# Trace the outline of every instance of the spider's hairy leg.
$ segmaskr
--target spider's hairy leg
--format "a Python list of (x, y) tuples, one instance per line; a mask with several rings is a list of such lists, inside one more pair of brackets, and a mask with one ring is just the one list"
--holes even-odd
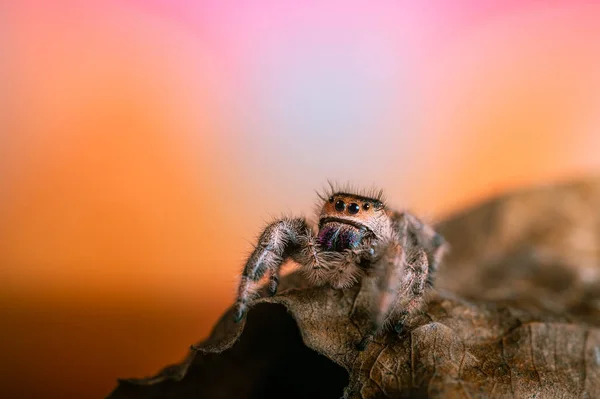
[(286, 259), (297, 251), (302, 237), (309, 234), (310, 230), (304, 218), (284, 218), (268, 225), (258, 239), (258, 244), (245, 265), (240, 282), (234, 315), (234, 320), (239, 321), (244, 317), (257, 285), (266, 272), (269, 272), (268, 294), (274, 295), (278, 285), (280, 268)]
[(407, 212), (394, 215), (394, 220), (398, 221), (402, 218), (406, 218), (408, 222), (408, 228), (417, 240), (417, 244), (425, 250), (428, 265), (426, 282), (428, 287), (432, 287), (433, 285), (435, 274), (443, 258), (449, 247), (442, 235), (435, 231), (433, 227), (425, 223), (415, 216)]
[(392, 318), (396, 320), (394, 326), (395, 331), (399, 334), (402, 333), (408, 319), (411, 315), (422, 309), (425, 302), (425, 291), (427, 287), (428, 271), (429, 267), (428, 262), (428, 257), (423, 248), (415, 247), (411, 252), (411, 254), (407, 254), (406, 263), (406, 272), (402, 277), (401, 289), (396, 303), (394, 307)]
[(448, 249), (448, 245), (442, 235), (435, 231), (433, 227), (425, 223), (411, 213), (405, 212), (394, 214), (393, 219), (398, 226), (404, 218), (407, 222), (408, 236), (408, 245), (406, 259), (406, 272), (403, 276), (402, 290), (394, 307), (391, 318), (395, 320), (394, 329), (398, 334), (402, 333), (409, 317), (424, 306), (425, 298), (425, 290), (433, 286), (435, 274), (442, 259)]
[(377, 279), (377, 292), (375, 296), (375, 302), (370, 310), (370, 323), (369, 330), (358, 345), (358, 350), (364, 350), (373, 337), (382, 327), (387, 319), (395, 304), (401, 288), (406, 265), (407, 231), (407, 227), (408, 223), (404, 217), (398, 223), (399, 228), (394, 237), (387, 242), (381, 244), (373, 266)]

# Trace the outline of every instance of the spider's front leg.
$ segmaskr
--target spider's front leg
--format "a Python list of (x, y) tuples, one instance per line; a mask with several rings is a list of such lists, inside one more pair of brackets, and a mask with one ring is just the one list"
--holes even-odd
[(373, 265), (378, 277), (377, 286), (378, 300), (371, 312), (371, 329), (359, 344), (359, 349), (363, 350), (366, 346), (387, 320), (394, 319), (394, 328), (397, 333), (401, 333), (409, 316), (420, 310), (425, 301), (425, 289), (433, 285), (433, 276), (448, 247), (443, 237), (430, 226), (422, 222), (415, 216), (406, 212), (395, 214), (393, 218), (396, 228), (396, 234), (385, 247), (379, 260)]
[(394, 305), (401, 289), (402, 281), (402, 277), (405, 267), (407, 255), (406, 253), (407, 247), (408, 223), (405, 217), (398, 222), (398, 229), (392, 237), (378, 244), (372, 267), (377, 279), (376, 284), (376, 288), (377, 292), (373, 295), (374, 301), (370, 309), (370, 324), (369, 329), (361, 341), (357, 346), (358, 350), (364, 350), (373, 337), (382, 327)]
[(261, 278), (268, 272), (269, 276), (268, 291), (270, 295), (274, 295), (277, 290), (280, 268), (287, 258), (294, 255), (300, 247), (305, 238), (311, 236), (312, 232), (303, 218), (284, 218), (268, 225), (258, 239), (258, 244), (245, 265), (240, 282), (234, 315), (234, 319), (237, 323), (244, 317), (256, 287)]
[(415, 216), (407, 212), (394, 214), (393, 220), (399, 221), (405, 218), (408, 222), (408, 229), (415, 238), (417, 243), (425, 252), (427, 259), (427, 286), (432, 287), (436, 271), (444, 256), (448, 251), (449, 247), (442, 235), (437, 232), (433, 227), (425, 223)]

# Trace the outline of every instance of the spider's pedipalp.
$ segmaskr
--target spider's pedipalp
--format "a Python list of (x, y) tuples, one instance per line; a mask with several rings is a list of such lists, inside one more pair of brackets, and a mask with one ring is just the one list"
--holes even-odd
[(341, 289), (350, 287), (359, 281), (363, 273), (359, 266), (362, 255), (362, 251), (358, 250), (352, 250), (348, 249), (341, 252), (333, 252), (328, 260), (328, 272), (325, 277), (331, 286), (336, 289)]
[(313, 285), (321, 285), (327, 282), (327, 276), (330, 270), (335, 254), (322, 251), (318, 241), (318, 237), (310, 229), (306, 234), (300, 237), (298, 250), (291, 255), (292, 259), (300, 265), (303, 272), (306, 276), (308, 281)]

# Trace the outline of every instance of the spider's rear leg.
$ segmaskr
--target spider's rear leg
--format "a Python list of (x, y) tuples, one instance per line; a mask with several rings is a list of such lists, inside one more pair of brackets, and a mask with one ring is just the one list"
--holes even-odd
[(286, 218), (269, 224), (259, 238), (258, 244), (245, 265), (240, 282), (234, 315), (236, 323), (242, 319), (247, 311), (249, 303), (253, 297), (257, 285), (266, 272), (270, 273), (267, 291), (272, 295), (276, 293), (279, 280), (279, 274), (280, 268), (284, 261), (298, 249), (300, 238), (310, 233), (310, 229), (303, 218), (290, 219)]

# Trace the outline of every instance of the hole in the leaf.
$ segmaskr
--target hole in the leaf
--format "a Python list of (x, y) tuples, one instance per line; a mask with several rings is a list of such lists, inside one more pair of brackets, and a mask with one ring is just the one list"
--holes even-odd
[[(265, 372), (257, 379), (251, 398), (338, 398), (342, 396), (344, 387), (348, 385), (348, 374), (342, 367), (337, 365), (327, 358), (310, 349), (303, 344), (297, 324), (283, 306), (278, 305), (260, 304), (250, 313), (244, 333), (238, 345), (250, 345), (257, 356), (264, 356), (266, 351), (271, 360), (265, 368)], [(260, 343), (258, 348), (253, 343)]]
[(190, 398), (254, 399), (287, 398), (338, 398), (342, 396), (344, 387), (348, 385), (349, 377), (345, 369), (323, 356), (305, 346), (302, 342), (298, 326), (283, 306), (271, 304), (259, 304), (250, 311), (246, 325), (239, 341), (230, 349), (220, 354), (197, 355), (184, 379), (178, 382), (170, 381), (148, 386), (121, 385), (110, 398), (150, 398), (154, 399), (171, 398), (177, 399)]

